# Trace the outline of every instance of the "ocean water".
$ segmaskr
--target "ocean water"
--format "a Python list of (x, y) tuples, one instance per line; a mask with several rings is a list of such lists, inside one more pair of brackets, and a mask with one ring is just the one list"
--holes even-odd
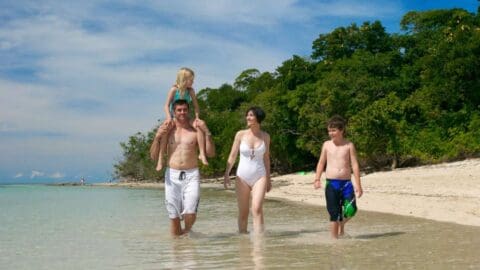
[(310, 269), (479, 269), (480, 228), (399, 216), (361, 211), (347, 226), (348, 238), (334, 241), (329, 237), (327, 212), (324, 208), (276, 201), (267, 201), (264, 206), (266, 229), (266, 236), (238, 235), (236, 221), (236, 201), (233, 193), (212, 189), (203, 189), (197, 222), (191, 236), (173, 240), (169, 235), (169, 222), (164, 205), (163, 190), (81, 186), (71, 187), (32, 185), (2, 185), (0, 189), (0, 269), (280, 269), (287, 268)]

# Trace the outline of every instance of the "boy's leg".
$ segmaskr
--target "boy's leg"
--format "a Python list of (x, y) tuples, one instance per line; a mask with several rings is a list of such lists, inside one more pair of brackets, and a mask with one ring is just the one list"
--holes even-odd
[(340, 224), (343, 222), (339, 221), (332, 221), (331, 224), (331, 234), (332, 238), (337, 239), (339, 235), (338, 235)]
[(345, 223), (348, 223), (346, 222), (350, 219), (349, 218), (345, 218), (340, 222), (339, 223), (338, 236), (343, 236), (345, 233), (344, 229)]
[(208, 161), (206, 157), (205, 150), (206, 145), (205, 140), (205, 134), (199, 129), (197, 129), (197, 141), (199, 148), (199, 158), (202, 162), (204, 165), (208, 165)]
[(249, 210), (250, 187), (245, 183), (237, 177), (236, 184), (236, 191), (238, 208), (239, 212), (238, 217), (238, 225), (239, 233), (248, 233), (247, 229)]
[(325, 188), (326, 207), (330, 217), (331, 225), (331, 236), (336, 239), (338, 238), (338, 233), (341, 226), (342, 221), (342, 215), (341, 194), (328, 179)]
[(356, 214), (357, 210), (355, 195), (352, 183), (350, 182), (345, 185), (343, 190), (342, 193), (342, 213), (343, 219), (340, 223), (339, 230), (338, 232), (339, 236), (343, 236), (345, 233), (345, 224)]

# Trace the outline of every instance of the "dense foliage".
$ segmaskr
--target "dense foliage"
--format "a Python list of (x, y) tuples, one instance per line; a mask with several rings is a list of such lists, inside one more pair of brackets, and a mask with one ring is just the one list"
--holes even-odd
[[(272, 171), (281, 173), (314, 169), (322, 143), (327, 137), (325, 125), (328, 118), (337, 113), (348, 119), (348, 137), (356, 144), (362, 168), (366, 170), (439, 162), (475, 156), (480, 153), (480, 16), (461, 9), (408, 12), (401, 21), (402, 34), (388, 34), (379, 21), (337, 28), (330, 33), (320, 35), (313, 43), (311, 58), (295, 56), (287, 60), (273, 72), (261, 72), (254, 68), (242, 71), (232, 85), (226, 84), (217, 89), (207, 88), (198, 92), (202, 115), (213, 133), (218, 156), (210, 160), (210, 166), (201, 169), (204, 174), (217, 175), (222, 173), (236, 131), (244, 127), (244, 111), (251, 105), (262, 106), (267, 113), (267, 117), (262, 126), (271, 135), (272, 141), (271, 147)], [(146, 135), (138, 134), (131, 137), (128, 143), (121, 143), (125, 158), (115, 166), (117, 177), (140, 179), (159, 179), (161, 174), (155, 173), (152, 161), (148, 160), (148, 150), (153, 134), (153, 130)]]

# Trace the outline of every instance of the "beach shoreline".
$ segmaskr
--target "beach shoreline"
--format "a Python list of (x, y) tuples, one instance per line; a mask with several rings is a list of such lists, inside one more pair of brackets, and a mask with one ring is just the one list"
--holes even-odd
[[(424, 218), (432, 220), (474, 226), (480, 226), (480, 159), (468, 159), (462, 161), (417, 167), (396, 169), (392, 171), (377, 172), (362, 176), (363, 196), (357, 200), (360, 215), (362, 210), (414, 217)], [(314, 173), (310, 172), (306, 173), (300, 173), (277, 176), (272, 178), (273, 188), (266, 196), (267, 199), (281, 200), (307, 204), (325, 208), (325, 199), (323, 189), (314, 190), (313, 185)], [(163, 183), (151, 183), (126, 182), (122, 183), (104, 183), (95, 185), (105, 186), (138, 188), (163, 188)], [(205, 188), (223, 189), (222, 179), (216, 178), (212, 179), (202, 179), (201, 185)], [(326, 179), (322, 178), (322, 188), (325, 184)]]

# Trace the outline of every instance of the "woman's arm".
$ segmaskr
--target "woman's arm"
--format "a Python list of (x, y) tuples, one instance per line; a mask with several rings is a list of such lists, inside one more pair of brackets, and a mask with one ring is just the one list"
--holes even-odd
[(234, 141), (227, 161), (226, 168), (224, 176), (224, 187), (227, 188), (227, 186), (230, 186), (230, 172), (236, 160), (238, 153), (242, 135), (243, 133), (244, 132), (240, 131), (236, 133)]
[(271, 173), (270, 166), (271, 168), (270, 155), (270, 137), (268, 133), (265, 133), (265, 137), (264, 142), (265, 142), (266, 150), (264, 156), (264, 163), (266, 172), (267, 184), (267, 192), (269, 192), (270, 191), (272, 186), (271, 181)]

